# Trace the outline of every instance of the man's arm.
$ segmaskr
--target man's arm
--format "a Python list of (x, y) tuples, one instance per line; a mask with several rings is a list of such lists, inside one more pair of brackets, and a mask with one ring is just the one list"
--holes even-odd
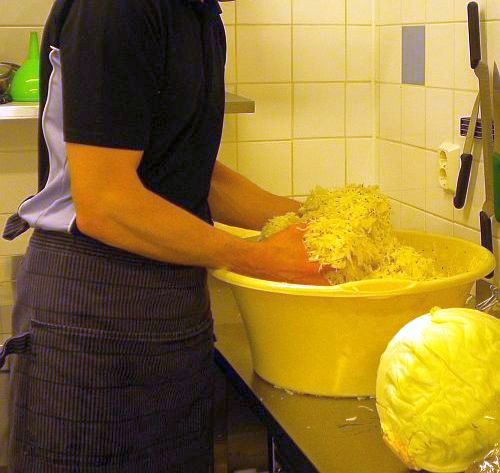
[(96, 147), (68, 143), (67, 148), (72, 186), (72, 194), (76, 209), (76, 223), (81, 232), (107, 244), (160, 261), (213, 268), (227, 268), (240, 273), (262, 278), (309, 284), (326, 284), (325, 280), (319, 272), (319, 265), (308, 261), (306, 251), (303, 244), (301, 231), (294, 229), (277, 235), (264, 243), (249, 242), (232, 236), (209, 225), (146, 189), (136, 173), (143, 152)]
[(293, 200), (275, 195), (262, 189), (249, 180), (220, 163), (216, 163), (213, 175), (209, 201), (213, 218), (220, 223), (256, 230), (260, 230), (270, 218), (290, 212), (296, 212), (301, 205)]

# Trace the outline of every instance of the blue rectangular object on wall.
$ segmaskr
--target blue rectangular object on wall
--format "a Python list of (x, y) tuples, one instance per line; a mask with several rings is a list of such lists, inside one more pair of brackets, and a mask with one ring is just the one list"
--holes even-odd
[(402, 33), (402, 84), (425, 85), (425, 26), (403, 26)]

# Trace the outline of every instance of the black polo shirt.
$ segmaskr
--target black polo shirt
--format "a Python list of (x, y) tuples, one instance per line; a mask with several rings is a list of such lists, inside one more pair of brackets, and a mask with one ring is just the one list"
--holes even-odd
[(217, 0), (70, 0), (56, 0), (46, 25), (42, 46), (40, 139), (39, 154), (39, 193), (21, 204), (18, 214), (31, 227), (70, 232), (75, 229), (75, 212), (71, 194), (65, 142), (105, 147), (145, 151), (137, 173), (145, 186), (153, 192), (206, 221), (211, 221), (207, 200), (213, 168), (221, 139), (224, 109), (224, 72), (226, 52), (225, 34), (220, 15), (221, 11)]

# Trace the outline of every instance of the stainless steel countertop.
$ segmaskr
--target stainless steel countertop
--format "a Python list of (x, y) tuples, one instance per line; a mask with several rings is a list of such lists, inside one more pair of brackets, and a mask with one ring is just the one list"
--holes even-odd
[(397, 459), (383, 442), (374, 400), (337, 399), (291, 394), (275, 388), (260, 378), (253, 372), (250, 349), (242, 324), (216, 325), (217, 342), (216, 347), (218, 354), (232, 369), (230, 373), (226, 371), (228, 377), (237, 377), (260, 402), (269, 415), (283, 430), (320, 473), (405, 473), (409, 470)]

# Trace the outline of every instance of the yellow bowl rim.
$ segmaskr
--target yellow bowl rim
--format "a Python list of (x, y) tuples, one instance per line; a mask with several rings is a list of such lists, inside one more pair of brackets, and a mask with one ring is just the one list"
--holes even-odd
[[(395, 235), (405, 235), (431, 237), (437, 240), (446, 241), (456, 241), (477, 251), (481, 251), (484, 256), (484, 263), (474, 270), (435, 280), (419, 282), (402, 279), (393, 278), (366, 280), (347, 283), (334, 286), (320, 286), (285, 283), (266, 280), (246, 276), (223, 269), (212, 270), (211, 274), (217, 279), (234, 286), (266, 292), (302, 296), (381, 298), (392, 296), (430, 292), (471, 284), (489, 274), (495, 269), (496, 263), (494, 255), (481, 246), (466, 240), (448, 236), (419, 231), (403, 230), (397, 230)], [(378, 284), (386, 286), (389, 282), (394, 288), (392, 289), (369, 290), (368, 286), (372, 287)]]

